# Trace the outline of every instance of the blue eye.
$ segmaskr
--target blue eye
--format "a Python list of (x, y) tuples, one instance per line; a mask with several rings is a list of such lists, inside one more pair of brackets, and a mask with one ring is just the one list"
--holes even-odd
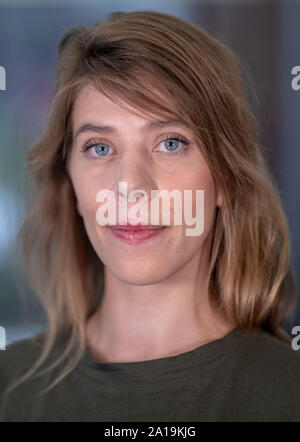
[[(175, 135), (173, 136), (168, 136), (163, 142), (168, 153), (169, 152), (174, 152), (174, 155), (178, 153), (178, 154), (182, 152), (184, 148), (185, 147), (189, 144), (189, 141), (188, 141), (184, 138), (180, 136)], [(180, 146), (180, 142), (183, 146)], [(169, 145), (165, 144), (168, 143), (169, 143)], [(166, 152), (165, 150), (164, 154)]]
[(107, 154), (109, 150), (109, 146), (100, 142), (94, 142), (92, 141), (83, 146), (82, 151), (85, 152), (90, 149), (95, 147), (95, 151), (98, 157), (108, 156), (105, 154)]
[[(100, 155), (101, 156), (105, 155), (108, 151), (109, 150), (109, 146), (102, 144), (97, 144), (96, 146), (95, 144), (95, 149), (96, 153)], [(104, 147), (105, 151), (101, 149)]]
[(165, 147), (171, 151), (172, 151), (176, 150), (179, 144), (179, 139), (174, 138), (172, 139), (173, 138), (169, 138), (165, 140), (164, 139), (164, 143), (171, 143), (173, 144), (168, 146), (165, 144)]
[[(164, 146), (167, 150), (162, 153), (174, 152), (173, 156), (174, 155), (183, 151), (184, 147), (188, 145), (189, 141), (182, 137), (177, 135), (172, 135), (174, 136), (169, 135), (166, 139), (161, 142), (160, 144), (164, 143)], [(109, 156), (110, 146), (101, 142), (97, 140), (89, 140), (81, 149), (82, 152), (86, 152), (93, 147), (97, 157), (102, 157)], [(180, 142), (184, 146), (180, 146)]]

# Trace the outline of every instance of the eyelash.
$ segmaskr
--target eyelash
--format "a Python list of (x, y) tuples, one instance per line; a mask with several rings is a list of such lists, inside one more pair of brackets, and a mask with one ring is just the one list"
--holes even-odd
[[(186, 148), (190, 143), (187, 139), (179, 135), (167, 135), (167, 138), (166, 138), (159, 143), (160, 144), (163, 142), (170, 140), (175, 140), (180, 142), (184, 145), (180, 148), (174, 151), (164, 152), (162, 153), (169, 153), (173, 155), (181, 154), (182, 152), (186, 150)], [(106, 142), (99, 140), (91, 139), (93, 140), (88, 140), (80, 149), (81, 152), (85, 153), (90, 149), (98, 144), (103, 144), (109, 147), (110, 147)], [(104, 155), (102, 158), (106, 157), (111, 155)], [(100, 154), (97, 158), (101, 158)]]

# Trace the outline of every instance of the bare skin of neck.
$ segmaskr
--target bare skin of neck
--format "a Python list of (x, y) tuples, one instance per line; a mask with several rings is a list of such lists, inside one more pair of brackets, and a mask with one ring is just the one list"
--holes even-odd
[(176, 274), (165, 283), (148, 286), (132, 286), (122, 283), (106, 269), (106, 274), (104, 294), (99, 308), (90, 318), (87, 323), (87, 346), (96, 360), (106, 362), (119, 362), (142, 361), (173, 356), (192, 350), (211, 341), (221, 338), (230, 332), (237, 325), (219, 310), (217, 304), (209, 294), (203, 282), (207, 273), (207, 266), (202, 266), (199, 274), (197, 290), (194, 289), (192, 276), (198, 268), (196, 260), (191, 260), (184, 269)]

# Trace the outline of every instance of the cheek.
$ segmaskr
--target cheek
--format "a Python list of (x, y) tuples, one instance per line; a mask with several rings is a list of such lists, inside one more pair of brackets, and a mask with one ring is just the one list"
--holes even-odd
[(216, 200), (215, 187), (213, 178), (209, 169), (206, 165), (197, 166), (194, 170), (190, 169), (188, 175), (183, 175), (183, 177), (176, 180), (176, 185), (174, 186), (180, 190), (183, 196), (185, 190), (192, 190), (192, 196), (193, 206), (195, 205), (196, 199), (196, 190), (204, 190), (204, 200), (205, 204), (216, 204)]
[[(210, 230), (214, 221), (215, 214), (216, 208), (216, 197), (214, 181), (210, 171), (207, 167), (198, 167), (198, 170), (192, 171), (188, 179), (179, 183), (182, 195), (184, 195), (184, 190), (188, 189), (192, 191), (192, 208), (189, 207), (189, 209), (192, 213), (194, 219), (197, 214), (199, 218), (199, 216), (204, 210), (203, 220), (204, 224), (204, 228), (203, 232), (201, 236), (206, 237)], [(199, 196), (197, 200), (197, 191), (203, 190), (204, 194), (203, 199), (204, 199), (203, 204), (199, 193), (198, 191)], [(200, 224), (200, 220), (196, 221)], [(184, 211), (184, 204), (183, 209)]]
[(74, 171), (72, 175), (72, 181), (77, 201), (77, 207), (80, 214), (82, 216), (86, 219), (90, 218), (95, 213), (96, 209), (96, 196), (97, 190), (90, 176), (86, 174)]
[(206, 187), (204, 191), (204, 231), (207, 235), (208, 234), (212, 227), (214, 220), (216, 212), (216, 198), (215, 189), (213, 183), (212, 183)]

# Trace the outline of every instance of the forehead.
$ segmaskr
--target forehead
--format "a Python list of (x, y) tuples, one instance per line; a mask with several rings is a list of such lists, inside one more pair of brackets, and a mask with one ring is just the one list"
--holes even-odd
[(154, 120), (161, 117), (166, 118), (175, 119), (175, 114), (172, 110), (176, 108), (174, 101), (169, 98), (157, 88), (150, 90), (156, 95), (159, 105), (160, 101), (164, 106), (171, 110), (167, 113), (162, 111), (162, 107), (155, 112), (147, 110), (143, 107), (142, 109), (127, 102), (122, 96), (107, 92), (103, 93), (91, 84), (88, 84), (83, 86), (77, 95), (73, 105), (72, 116), (74, 126), (80, 123), (82, 119), (87, 119), (90, 117), (97, 118), (98, 116), (102, 118), (107, 116), (111, 118), (123, 116), (141, 119)]

